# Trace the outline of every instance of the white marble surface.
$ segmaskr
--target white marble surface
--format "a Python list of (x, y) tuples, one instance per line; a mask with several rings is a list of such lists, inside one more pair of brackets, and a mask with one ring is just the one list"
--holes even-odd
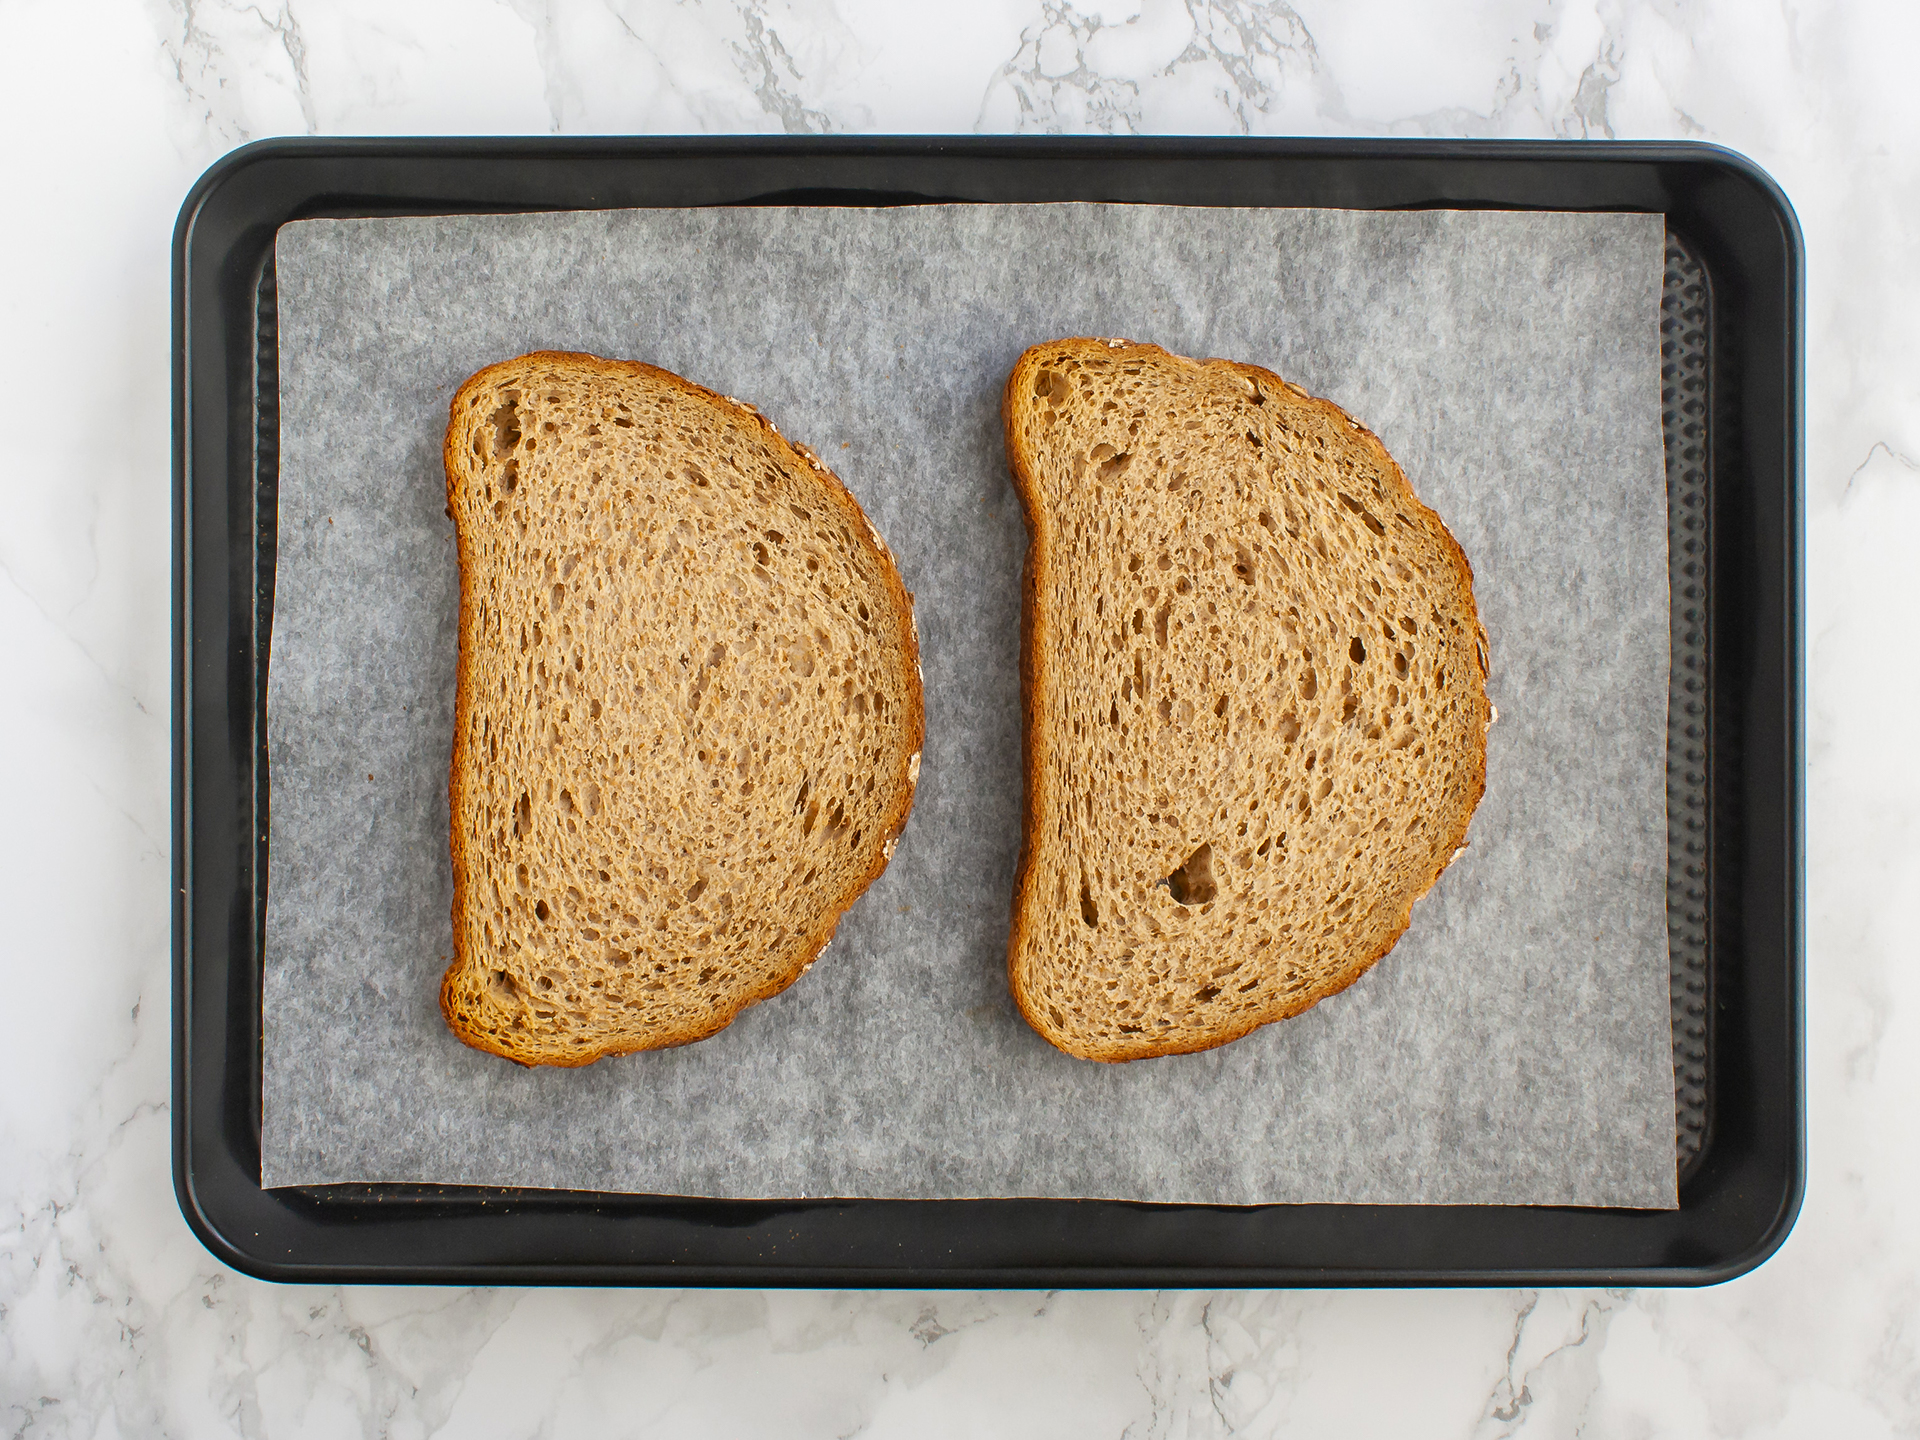
[[(1920, 710), (1911, 552), (1920, 523), (1920, 291), (1909, 224), (1920, 211), (1920, 96), (1911, 83), (1920, 13), (1898, 0), (1486, 0), (1473, 6), (1232, 0), (995, 0), (943, 7), (856, 0), (0, 0), (0, 125), (7, 141), (0, 381), (10, 419), (0, 461), (0, 769), (10, 804), (0, 828), (0, 995), (0, 1420), (9, 1436), (701, 1435), (1872, 1436), (1920, 1433), (1920, 1243), (1901, 1208), (1920, 1180), (1920, 947), (1906, 918), (1920, 903), (1920, 768), (1908, 739)], [(168, 1173), (168, 242), (175, 209), (195, 175), (233, 145), (273, 133), (1057, 130), (1710, 138), (1749, 152), (1779, 178), (1799, 209), (1808, 243), (1810, 1180), (1798, 1230), (1754, 1276), (1705, 1292), (934, 1294), (491, 1291), (275, 1288), (221, 1269), (189, 1235), (175, 1208)]]

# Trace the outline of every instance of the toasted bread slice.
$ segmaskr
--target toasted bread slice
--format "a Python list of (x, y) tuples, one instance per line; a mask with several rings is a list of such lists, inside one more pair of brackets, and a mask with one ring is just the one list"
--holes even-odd
[(843, 913), (886, 867), (912, 804), (925, 725), (911, 600), (882, 539), (838, 479), (750, 408), (650, 366), (544, 351), (490, 366), (467, 380), (452, 400), (444, 459), (461, 569), (458, 686), (450, 782), (454, 957), (440, 991), (446, 1021), (464, 1042), (524, 1064), (584, 1065), (606, 1055), (697, 1042), (795, 981), (822, 951)]
[(1009, 946), (1011, 989), (1025, 1017), (1046, 1039), (1074, 1056), (1117, 1062), (1208, 1049), (1300, 1012), (1351, 984), (1407, 931), (1414, 903), (1457, 853), (1484, 788), (1488, 658), (1465, 555), (1374, 436), (1339, 409), (1254, 366), (1184, 358), (1131, 342), (1070, 338), (1030, 348), (1008, 378), (1003, 407), (1009, 460), (1029, 528), (1022, 643), (1026, 802)]

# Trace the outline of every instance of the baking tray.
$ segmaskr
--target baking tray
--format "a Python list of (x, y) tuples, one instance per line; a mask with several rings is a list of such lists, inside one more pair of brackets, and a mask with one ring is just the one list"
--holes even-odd
[[(1714, 1283), (1753, 1268), (1784, 1241), (1802, 1200), (1802, 244), (1792, 209), (1769, 177), (1739, 155), (1706, 145), (971, 137), (510, 140), (267, 141), (234, 152), (205, 173), (184, 202), (174, 236), (174, 1179), (183, 1214), (210, 1251), (238, 1270), (282, 1281), (976, 1287)], [(264, 703), (276, 528), (277, 378), (272, 246), (279, 225), (300, 218), (734, 204), (850, 205), (1029, 201), (1395, 209), (1501, 208), (1661, 212), (1669, 229), (1662, 340), (1674, 612), (1668, 779), (1678, 1210), (1511, 1206), (1173, 1205), (1091, 1200), (755, 1201), (391, 1184), (264, 1190), (260, 1187), (261, 965), (268, 825)]]

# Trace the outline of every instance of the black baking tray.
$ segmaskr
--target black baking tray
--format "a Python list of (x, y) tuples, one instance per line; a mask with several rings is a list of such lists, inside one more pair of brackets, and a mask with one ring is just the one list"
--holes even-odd
[[(975, 1287), (1715, 1283), (1753, 1268), (1783, 1243), (1803, 1192), (1802, 238), (1789, 203), (1769, 177), (1738, 154), (1699, 144), (1205, 139), (756, 137), (684, 139), (268, 141), (235, 151), (203, 175), (182, 206), (174, 237), (173, 1135), (175, 1192), (190, 1226), (216, 1257), (247, 1273), (282, 1281)], [(1669, 790), (1679, 1202), (1674, 1212), (1567, 1207), (1300, 1205), (1241, 1207), (1062, 1200), (774, 1202), (414, 1185), (260, 1188), (261, 963), (268, 828), (264, 701), (276, 519), (277, 429), (272, 243), (281, 223), (311, 217), (752, 204), (855, 205), (1065, 201), (1386, 209), (1493, 208), (1662, 213), (1669, 232), (1663, 338), (1675, 621)]]

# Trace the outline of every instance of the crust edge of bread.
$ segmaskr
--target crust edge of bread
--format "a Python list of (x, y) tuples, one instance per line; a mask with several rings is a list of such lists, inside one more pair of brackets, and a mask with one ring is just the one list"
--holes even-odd
[[(787, 438), (754, 406), (696, 384), (670, 371), (638, 361), (613, 360), (583, 352), (541, 350), (486, 365), (459, 386), (449, 401), (449, 420), (443, 446), (449, 517), (454, 523), (460, 582), (453, 749), (449, 765), (450, 847), (453, 865), (453, 957), (439, 985), (440, 1010), (451, 1032), (466, 1045), (526, 1067), (581, 1068), (606, 1058), (691, 1045), (719, 1033), (750, 1007), (784, 992), (810, 969), (830, 943), (843, 916), (885, 871), (909, 819), (916, 792), (925, 740), (924, 691), (913, 598), (883, 537), (846, 485), (810, 449)], [(469, 477), (454, 440), (461, 407), (467, 396), (542, 364), (559, 364), (607, 376), (644, 378), (693, 395), (722, 410), (753, 419), (794, 464), (817, 477), (834, 503), (843, 503), (860, 522), (858, 529), (881, 560), (880, 571), (903, 619), (899, 639), (911, 701), (909, 758), (900, 792), (879, 829), (885, 837), (864, 877), (852, 882), (796, 950), (797, 962), (773, 974), (737, 1005), (706, 1023), (625, 1044), (616, 1041), (593, 1048), (511, 1047), (466, 1023), (456, 1004), (456, 985), (471, 963), (460, 918), (465, 907), (466, 849), (459, 825), (469, 693), (469, 625), (473, 615), (467, 529), (460, 517), (461, 488)]]
[(1009, 374), (1002, 396), (1002, 419), (1010, 473), (1022, 508), (1030, 543), (1023, 567), (1019, 665), (1021, 694), (1022, 834), (1015, 874), (1007, 960), (1009, 984), (1015, 1003), (1032, 1028), (1055, 1047), (1077, 1058), (1107, 1063), (1198, 1053), (1231, 1043), (1261, 1028), (1294, 1017), (1351, 986), (1396, 946), (1411, 925), (1413, 905), (1430, 892), (1446, 868), (1464, 850), (1472, 818), (1486, 790), (1486, 754), (1483, 742), (1472, 778), (1472, 796), (1442, 858), (1378, 946), (1277, 1012), (1181, 1041), (1099, 1042), (1053, 1024), (1027, 984), (1019, 962), (1032, 924), (1030, 912), (1041, 903), (1033, 897), (1033, 840), (1039, 819), (1035, 777), (1051, 774), (1035, 750), (1045, 742), (1034, 713), (1036, 601), (1047, 557), (1040, 501), (1029, 455), (1019, 438), (1021, 420), (1031, 408), (1032, 385), (1026, 383), (1045, 357), (1074, 349), (1106, 355), (1146, 354), (1201, 369), (1221, 368), (1250, 382), (1261, 381), (1343, 422), (1358, 441), (1374, 450), (1409, 501), (1432, 525), (1464, 572), (1468, 605), (1473, 614), (1482, 681), (1482, 700), (1491, 711), (1483, 686), (1490, 672), (1488, 641), (1472, 592), (1473, 574), (1469, 558), (1438, 514), (1420, 500), (1404, 473), (1377, 436), (1333, 402), (1313, 395), (1263, 367), (1221, 359), (1196, 360), (1148, 343), (1116, 338), (1072, 337), (1038, 343), (1024, 351)]

